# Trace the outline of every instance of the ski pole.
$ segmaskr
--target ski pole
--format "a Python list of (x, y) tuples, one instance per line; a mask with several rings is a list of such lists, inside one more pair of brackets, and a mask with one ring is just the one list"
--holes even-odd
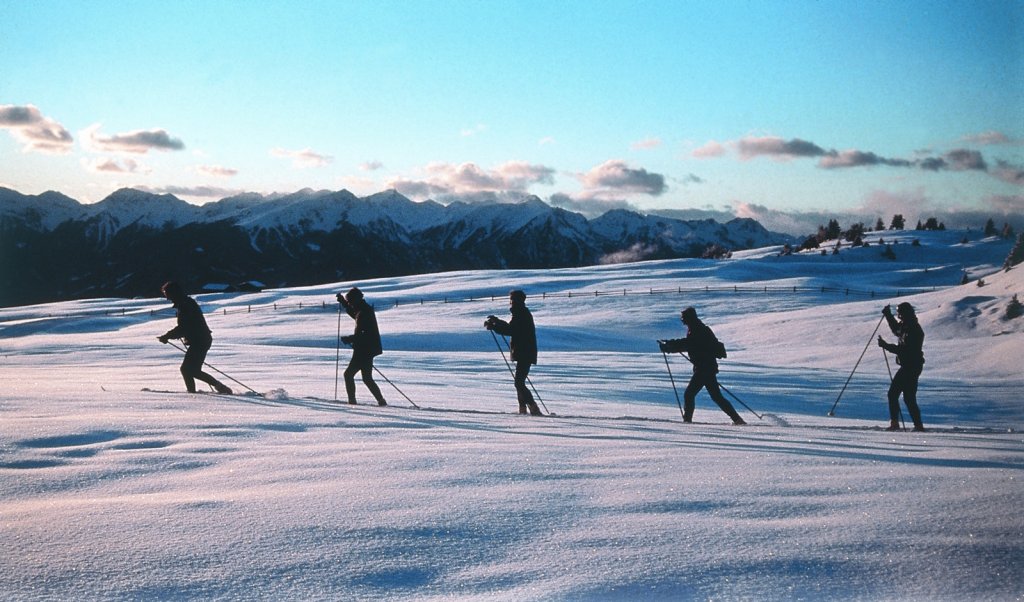
[(510, 373), (514, 379), (514, 371), (505, 355), (504, 350), (501, 346), (497, 339), (497, 337), (492, 329), (491, 333), (495, 343)]
[(678, 393), (667, 357), (667, 353), (663, 351), (663, 355), (672, 386), (681, 414), (681, 415), (685, 421), (685, 414), (681, 403), (679, 397)]
[(763, 420), (763, 416), (759, 414), (751, 408), (723, 384), (719, 383), (719, 387), (728, 394), (732, 397), (739, 403), (756, 416), (759, 420)]
[(336, 366), (334, 388), (334, 401), (337, 402), (338, 400), (339, 364), (340, 366), (341, 330), (341, 323), (342, 307), (339, 301), (337, 325), (336, 354)]
[[(883, 347), (882, 350), (890, 380), (891, 386), (893, 382), (893, 376), (888, 358), (888, 354)], [(905, 421), (903, 415), (902, 408), (903, 407), (899, 406), (900, 416), (900, 420), (904, 431), (906, 431)]]
[[(262, 397), (263, 395), (250, 387), (227, 374), (215, 367), (204, 361), (203, 365), (211, 369), (253, 393), (258, 396)], [(187, 354), (187, 350), (168, 340), (168, 344), (172, 345), (175, 348)]]
[(855, 365), (833, 405), (827, 414), (829, 416), (835, 416), (834, 411), (854, 374), (861, 361), (874, 338), (885, 316), (883, 315), (877, 324)]
[[(727, 393), (732, 397), (739, 403), (748, 410), (761, 420), (764, 418), (745, 403), (737, 396), (723, 384), (719, 382), (718, 384), (721, 389)], [(679, 352), (682, 356), (688, 360), (692, 365), (693, 363), (692, 359), (683, 352)]]
[[(503, 349), (498, 341), (496, 336), (493, 330), (491, 330), (492, 337), (502, 356), (511, 375), (515, 380), (515, 373), (509, 361), (506, 357)], [(544, 409), (547, 414), (551, 414), (550, 413), (533, 384), (528, 375), (526, 379), (530, 387), (533, 391), (534, 395)], [(510, 346), (503, 334), (502, 338), (507, 346), (511, 352)]]
[(420, 407), (414, 402), (403, 392), (385, 375), (374, 365), (374, 369), (377, 373), (380, 376), (398, 392), (416, 409), (420, 409)]

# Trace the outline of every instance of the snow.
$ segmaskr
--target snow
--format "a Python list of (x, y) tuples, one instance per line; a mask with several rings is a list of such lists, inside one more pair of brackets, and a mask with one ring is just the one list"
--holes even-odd
[[(1020, 359), (1024, 349), (1024, 318), (1002, 319), (1010, 297), (1024, 293), (1024, 267), (999, 272), (1010, 243), (991, 238), (961, 246), (962, 232), (900, 233), (896, 262), (881, 257), (882, 246), (778, 258), (778, 248), (742, 252), (725, 261), (678, 260), (574, 269), (455, 272), (240, 294), (198, 296), (216, 338), (208, 362), (265, 395), (186, 395), (177, 370), (180, 352), (155, 340), (174, 323), (168, 302), (156, 299), (101, 299), (0, 309), (0, 597), (6, 600), (71, 599), (756, 600), (1013, 600), (1024, 596), (1024, 446)], [(656, 339), (682, 336), (678, 311), (692, 304), (729, 348), (720, 381), (763, 418), (738, 405), (750, 426), (736, 427), (701, 393), (694, 424), (683, 425)], [(334, 293), (356, 284), (377, 307), (386, 352), (375, 365), (422, 409), (417, 410), (378, 376), (391, 407), (334, 404), (337, 310)], [(927, 337), (919, 399), (928, 433), (885, 432), (887, 367), (872, 338), (883, 304), (913, 302)], [(518, 416), (509, 374), (482, 320), (489, 314), (506, 316), (508, 289), (524, 287), (537, 322), (542, 355), (530, 376), (552, 417)], [(670, 367), (680, 389), (690, 374), (685, 360), (675, 356)], [(958, 285), (963, 270), (986, 283)], [(833, 418), (826, 416), (849, 377)]]

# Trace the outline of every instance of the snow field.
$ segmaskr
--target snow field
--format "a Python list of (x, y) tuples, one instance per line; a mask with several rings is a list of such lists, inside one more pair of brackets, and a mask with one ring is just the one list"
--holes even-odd
[[(996, 272), (1009, 247), (993, 238), (960, 246), (961, 233), (919, 233), (923, 248), (894, 263), (880, 258), (878, 246), (829, 256), (776, 257), (770, 249), (719, 262), (683, 260), (553, 271), (461, 272), (200, 299), (215, 337), (208, 362), (267, 396), (185, 395), (177, 370), (180, 352), (155, 341), (174, 322), (164, 300), (96, 300), (0, 310), (0, 579), (4, 599), (161, 599), (658, 600), (703, 599), (1010, 600), (1022, 597), (1024, 412), (1020, 396), (1024, 325), (1000, 317), (1010, 295), (1024, 293), (1022, 271)], [(692, 304), (730, 349), (720, 381), (764, 418), (736, 406), (751, 426), (735, 428), (702, 392), (693, 425), (683, 425), (656, 339), (683, 336), (677, 315)], [(354, 284), (376, 304), (386, 352), (375, 364), (423, 409), (417, 411), (379, 377), (391, 408), (333, 403), (337, 323), (333, 294)], [(919, 398), (928, 433), (885, 432), (888, 375), (882, 354), (870, 339), (883, 305), (906, 300), (917, 306), (926, 335), (926, 363)], [(482, 322), (488, 314), (507, 315), (506, 290), (524, 288), (537, 322), (542, 356), (530, 375), (552, 417), (519, 417), (508, 372)], [(546, 293), (749, 285), (775, 286), (840, 284), (878, 297), (806, 292), (787, 294), (718, 293), (543, 297)], [(868, 350), (831, 418), (826, 416), (866, 343)], [(678, 355), (670, 363), (680, 394), (691, 371)], [(986, 285), (953, 286), (964, 268), (985, 278)], [(75, 317), (87, 311), (122, 308), (126, 316)], [(417, 303), (446, 297), (488, 300)], [(371, 399), (358, 382), (360, 401)]]

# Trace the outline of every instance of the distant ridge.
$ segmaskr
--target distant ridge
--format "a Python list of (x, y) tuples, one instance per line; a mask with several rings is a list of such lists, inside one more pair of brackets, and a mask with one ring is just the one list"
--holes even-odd
[(770, 232), (752, 219), (686, 221), (615, 209), (595, 219), (550, 206), (532, 195), (517, 203), (458, 203), (415, 202), (392, 190), (361, 198), (348, 191), (305, 190), (281, 195), (242, 194), (198, 207), (169, 194), (159, 195), (128, 188), (118, 190), (96, 204), (82, 204), (55, 191), (33, 196), (0, 187), (0, 305), (7, 306), (80, 298), (154, 296), (162, 282), (173, 277), (194, 291), (206, 283), (258, 280), (271, 287), (309, 285), (331, 281), (465, 269), (574, 267), (601, 263), (700, 256), (711, 246), (734, 250), (794, 242), (791, 236)]

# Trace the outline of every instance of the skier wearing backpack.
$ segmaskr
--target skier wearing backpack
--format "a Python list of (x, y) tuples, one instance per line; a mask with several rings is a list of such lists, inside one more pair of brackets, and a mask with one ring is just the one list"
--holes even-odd
[(898, 342), (894, 344), (888, 343), (879, 334), (878, 345), (896, 356), (896, 360), (900, 367), (893, 377), (888, 393), (890, 420), (889, 430), (900, 430), (899, 420), (900, 414), (899, 398), (902, 393), (906, 405), (914, 424), (914, 431), (924, 431), (920, 410), (916, 400), (919, 379), (925, 362), (923, 354), (924, 333), (919, 323), (913, 305), (904, 301), (897, 306), (897, 320), (893, 315), (889, 305), (884, 306), (882, 312), (891, 330), (898, 338)]
[(195, 379), (198, 379), (211, 385), (218, 393), (231, 394), (233, 390), (202, 370), (206, 356), (212, 344), (212, 334), (206, 322), (201, 309), (196, 301), (187, 295), (177, 282), (169, 281), (160, 288), (164, 297), (172, 302), (176, 311), (177, 323), (176, 327), (156, 338), (162, 343), (167, 344), (170, 339), (181, 339), (187, 348), (180, 369), (188, 393), (196, 393)]
[(687, 307), (681, 314), (681, 321), (687, 328), (686, 338), (659, 341), (660, 348), (663, 353), (687, 352), (693, 367), (693, 375), (684, 393), (684, 422), (692, 422), (696, 395), (702, 388), (706, 388), (713, 401), (732, 419), (734, 425), (746, 424), (729, 401), (723, 395), (717, 380), (718, 366), (717, 358), (725, 358), (724, 347), (718, 340), (711, 329), (698, 318), (696, 310), (692, 307)]

